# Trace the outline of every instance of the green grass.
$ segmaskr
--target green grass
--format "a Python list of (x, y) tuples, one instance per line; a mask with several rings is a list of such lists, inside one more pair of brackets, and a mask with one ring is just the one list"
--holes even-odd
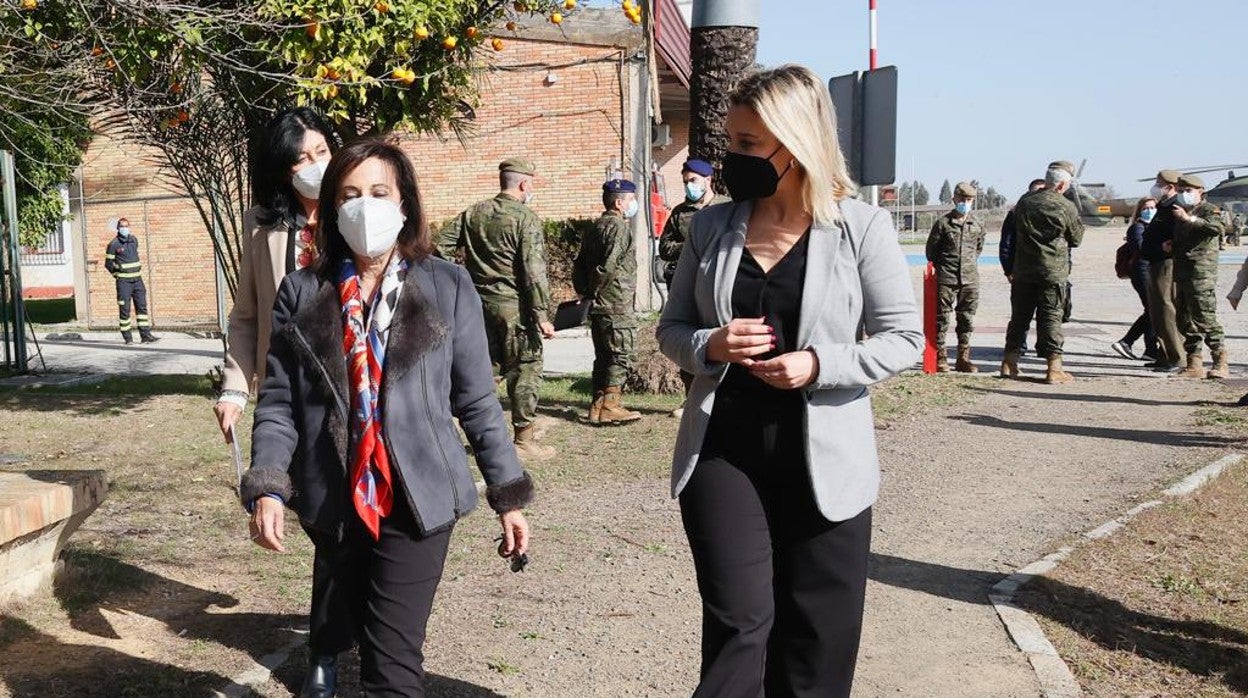
[(25, 305), (30, 321), (35, 324), (53, 324), (74, 321), (76, 317), (75, 299), (71, 298), (51, 299), (29, 300), (25, 301)]

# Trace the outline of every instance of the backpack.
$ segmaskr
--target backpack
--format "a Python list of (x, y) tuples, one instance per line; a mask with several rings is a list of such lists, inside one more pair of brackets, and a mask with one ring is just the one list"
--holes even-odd
[(1119, 279), (1125, 279), (1130, 278), (1132, 268), (1137, 262), (1139, 258), (1138, 252), (1132, 249), (1129, 243), (1123, 243), (1116, 251), (1114, 268), (1116, 274)]

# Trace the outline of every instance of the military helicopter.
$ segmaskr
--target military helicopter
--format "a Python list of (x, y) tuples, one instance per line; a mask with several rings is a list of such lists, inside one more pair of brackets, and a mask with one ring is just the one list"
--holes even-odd
[(1100, 198), (1093, 194), (1092, 190), (1106, 190), (1105, 183), (1093, 183), (1083, 182), (1081, 177), (1087, 163), (1086, 157), (1081, 162), (1072, 185), (1067, 189), (1065, 196), (1075, 204), (1085, 225), (1099, 226), (1109, 224), (1116, 216), (1128, 221), (1134, 213), (1134, 209), (1139, 197)]

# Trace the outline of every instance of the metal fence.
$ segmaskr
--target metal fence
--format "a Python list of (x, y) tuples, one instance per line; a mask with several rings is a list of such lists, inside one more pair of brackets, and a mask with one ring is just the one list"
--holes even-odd
[(66, 245), (66, 235), (62, 227), (49, 232), (43, 244), (38, 247), (22, 247), (19, 255), (20, 263), (25, 266), (55, 266), (69, 263), (69, 257)]

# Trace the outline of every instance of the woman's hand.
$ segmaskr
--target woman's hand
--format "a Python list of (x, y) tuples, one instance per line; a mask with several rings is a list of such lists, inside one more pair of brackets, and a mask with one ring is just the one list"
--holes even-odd
[(218, 401), (214, 407), (214, 412), (218, 421), (220, 429), (227, 443), (231, 442), (231, 430), (238, 420), (242, 413), (242, 409), (237, 405), (228, 401)]
[(817, 355), (812, 350), (804, 350), (784, 354), (778, 357), (765, 361), (746, 360), (742, 363), (752, 374), (771, 386), (780, 389), (796, 389), (808, 386), (819, 376), (819, 363)]
[(764, 318), (738, 318), (714, 331), (710, 336), (707, 349), (707, 360), (718, 363), (741, 363), (772, 350), (775, 345), (774, 330), (764, 322)]
[(527, 553), (530, 539), (530, 528), (521, 510), (512, 510), (499, 516), (502, 527), (502, 534), (503, 540), (498, 549), (500, 557), (511, 558)]
[(268, 496), (261, 496), (255, 500), (249, 526), (251, 538), (256, 544), (264, 548), (284, 553), (284, 505), (275, 498)]

